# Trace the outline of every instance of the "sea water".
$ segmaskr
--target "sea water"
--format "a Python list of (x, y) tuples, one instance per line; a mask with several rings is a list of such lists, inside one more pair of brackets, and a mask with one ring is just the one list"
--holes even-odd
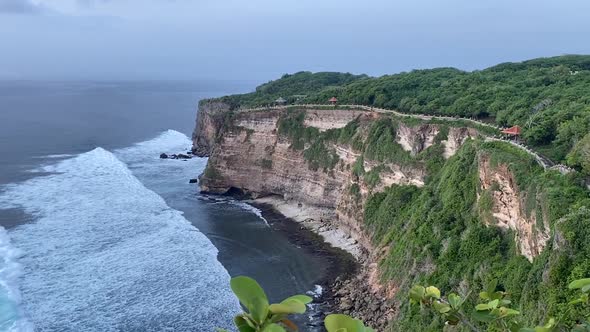
[[(293, 244), (261, 218), (261, 211), (232, 199), (199, 195), (197, 186), (187, 182), (202, 173), (207, 161), (204, 157), (185, 160), (159, 159), (159, 153), (186, 153), (191, 143), (187, 136), (194, 122), (195, 94), (182, 84), (178, 92), (167, 83), (161, 89), (153, 84), (62, 84), (48, 88), (20, 83), (6, 92), (0, 83), (0, 169), (0, 242), (0, 331), (214, 331), (216, 327), (228, 327), (239, 306), (229, 287), (229, 275), (248, 275), (257, 279), (267, 291), (271, 301), (312, 290), (323, 274), (325, 262)], [(181, 128), (183, 132), (158, 128)], [(302, 331), (313, 330), (302, 323)]]
[[(33, 323), (37, 330), (66, 331), (161, 331), (168, 330), (179, 331), (195, 329), (212, 332), (215, 327), (228, 327), (239, 306), (228, 288), (229, 274), (217, 260), (217, 250), (208, 239), (188, 222), (179, 211), (171, 209), (160, 196), (145, 187), (115, 155), (101, 148), (93, 150), (41, 169), (54, 174), (31, 179), (21, 184), (9, 186), (0, 197), (1, 208), (21, 208), (38, 219), (33, 223), (22, 225), (10, 230), (10, 238), (23, 253), (15, 270), (22, 269), (20, 284), (6, 285), (7, 294), (12, 293), (6, 313), (14, 310), (13, 317)], [(17, 312), (19, 302), (23, 312)], [(10, 259), (5, 264), (13, 264)]]

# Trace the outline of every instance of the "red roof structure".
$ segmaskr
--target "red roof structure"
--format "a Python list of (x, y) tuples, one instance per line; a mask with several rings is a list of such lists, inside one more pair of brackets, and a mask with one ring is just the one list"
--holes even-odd
[(329, 102), (333, 104), (336, 104), (338, 101), (339, 100), (335, 97), (333, 97), (329, 99)]
[(503, 130), (501, 132), (505, 134), (515, 136), (519, 136), (521, 133), (521, 127), (520, 127), (517, 125)]

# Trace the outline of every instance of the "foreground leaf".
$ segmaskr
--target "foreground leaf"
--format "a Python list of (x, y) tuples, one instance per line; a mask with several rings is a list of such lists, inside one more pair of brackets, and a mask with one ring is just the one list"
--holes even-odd
[(572, 282), (568, 285), (568, 288), (571, 289), (580, 289), (585, 287), (586, 286), (590, 285), (590, 278), (586, 278), (584, 279), (579, 279)]
[(448, 312), (451, 311), (451, 307), (447, 304), (439, 302), (440, 301), (435, 301), (433, 304), (434, 309), (440, 313), (443, 314)]
[(294, 313), (300, 314), (305, 313), (306, 309), (306, 305), (298, 300), (292, 299), (288, 299), (278, 304), (274, 304), (270, 305), (269, 310), (274, 314), (296, 314)]
[(454, 293), (452, 293), (448, 295), (448, 301), (452, 308), (455, 309), (459, 309), (463, 302), (460, 296)]
[(309, 296), (303, 295), (294, 295), (284, 300), (284, 301), (291, 300), (296, 300), (302, 302), (303, 304), (307, 304), (312, 302), (313, 300), (313, 298)]
[(441, 294), (440, 290), (436, 287), (432, 286), (430, 286), (425, 289), (426, 293), (425, 295), (430, 298), (440, 299)]
[(264, 291), (258, 283), (254, 279), (243, 276), (237, 276), (239, 277), (232, 278), (230, 284), (232, 290), (244, 307), (246, 307), (256, 322), (261, 324), (268, 315), (269, 305), (267, 297)]
[(426, 291), (424, 287), (419, 285), (416, 285), (411, 288), (409, 293), (410, 297), (411, 300), (417, 303), (421, 302), (423, 299)]
[(236, 316), (234, 319), (234, 323), (240, 332), (255, 332), (255, 329), (249, 325), (247, 321), (244, 317), (240, 316)]
[(273, 323), (265, 327), (262, 331), (263, 332), (286, 332), (286, 331), (282, 326)]
[(328, 332), (365, 332), (365, 328), (363, 324), (360, 320), (355, 319), (346, 315), (338, 314), (331, 314), (326, 317), (324, 322), (326, 328)]

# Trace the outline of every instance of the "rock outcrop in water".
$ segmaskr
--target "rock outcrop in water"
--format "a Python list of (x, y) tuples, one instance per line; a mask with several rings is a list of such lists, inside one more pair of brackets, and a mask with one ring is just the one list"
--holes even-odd
[[(364, 266), (358, 278), (339, 282), (337, 286), (342, 288), (336, 301), (341, 311), (352, 314), (382, 329), (395, 314), (398, 304), (393, 300), (399, 285), (381, 280), (378, 264), (387, 253), (388, 247), (373, 241), (373, 234), (364, 224), (364, 212), (368, 197), (395, 185), (424, 186), (428, 180), (430, 164), (439, 157), (443, 161), (453, 157), (464, 143), (481, 135), (475, 128), (424, 121), (406, 123), (400, 120), (396, 122), (395, 135), (380, 143), (398, 152), (393, 156), (374, 154), (374, 159), (359, 151), (358, 142), (335, 139), (323, 141), (325, 153), (333, 153), (336, 162), (326, 167), (314, 167), (312, 157), (306, 154), (311, 143), (297, 149), (293, 138), (281, 131), (281, 122), (291, 110), (277, 109), (235, 112), (222, 102), (214, 101), (201, 103), (193, 139), (193, 151), (195, 155), (209, 157), (208, 165), (199, 182), (202, 191), (215, 194), (238, 193), (252, 197), (278, 196), (295, 207), (302, 204), (331, 212), (327, 218), (325, 213), (321, 220), (345, 231), (362, 246), (364, 254), (361, 260)], [(540, 254), (549, 239), (547, 221), (536, 219), (540, 213), (525, 211), (526, 193), (519, 192), (509, 168), (505, 164), (491, 165), (487, 156), (481, 153), (477, 161), (477, 171), (479, 175), (478, 198), (485, 193), (492, 199), (489, 218), (484, 218), (487, 225), (514, 231), (520, 253), (530, 260)], [(357, 136), (367, 141), (379, 121), (389, 121), (393, 116), (366, 111), (305, 109), (302, 124), (305, 128), (313, 127), (320, 133), (345, 127), (354, 121)], [(432, 272), (437, 266), (427, 261), (419, 269)]]

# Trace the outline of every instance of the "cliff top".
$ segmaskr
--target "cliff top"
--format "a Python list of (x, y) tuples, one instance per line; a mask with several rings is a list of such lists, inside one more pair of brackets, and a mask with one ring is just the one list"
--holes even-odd
[(578, 142), (587, 141), (590, 130), (590, 97), (587, 93), (590, 89), (590, 55), (567, 55), (548, 58), (541, 58), (515, 63), (504, 63), (482, 70), (469, 72), (451, 68), (427, 69), (377, 77), (339, 73), (319, 73), (301, 72), (283, 77), (260, 86), (252, 93), (228, 96), (202, 101), (207, 102), (216, 101), (225, 103), (232, 109), (270, 105), (280, 96), (290, 104), (324, 104), (332, 97), (337, 97), (340, 103), (373, 106), (407, 113), (446, 116), (454, 116), (479, 119), (503, 127), (517, 125), (523, 128), (522, 140), (529, 146), (557, 162), (562, 162), (590, 174), (587, 161), (577, 152), (584, 149), (577, 148)]

